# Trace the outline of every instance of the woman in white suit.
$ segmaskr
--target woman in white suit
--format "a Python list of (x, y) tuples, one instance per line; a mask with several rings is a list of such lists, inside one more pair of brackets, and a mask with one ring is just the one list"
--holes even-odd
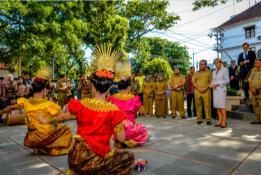
[(210, 86), (213, 90), (213, 102), (214, 108), (217, 108), (218, 117), (219, 119), (219, 123), (215, 125), (217, 127), (226, 128), (227, 123), (226, 120), (227, 117), (226, 112), (226, 95), (227, 89), (226, 85), (230, 82), (228, 69), (224, 67), (223, 66), (221, 59), (217, 58), (214, 61), (214, 63), (216, 68), (213, 72), (213, 78), (212, 82)]

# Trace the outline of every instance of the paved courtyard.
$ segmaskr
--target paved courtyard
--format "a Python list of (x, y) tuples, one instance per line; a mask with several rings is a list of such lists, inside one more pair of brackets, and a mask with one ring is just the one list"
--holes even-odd
[[(158, 119), (154, 117), (142, 117), (137, 120), (148, 127), (151, 140), (142, 147), (128, 150), (135, 153), (135, 158), (142, 158), (148, 160), (147, 169), (140, 173), (134, 172), (135, 175), (202, 175), (220, 175), (224, 174), (243, 175), (247, 174), (254, 175), (261, 175), (261, 125), (252, 126), (247, 121), (233, 120), (228, 120), (228, 128), (224, 129), (217, 128), (213, 126), (208, 126), (204, 123), (200, 125), (196, 125), (196, 119), (186, 119), (186, 120), (166, 118)], [(48, 175), (63, 175), (68, 167), (67, 160), (67, 156), (52, 157), (41, 155), (36, 156), (32, 154), (32, 150), (28, 149), (23, 146), (23, 139), (27, 130), (25, 126), (14, 126), (12, 127), (0, 126), (0, 175)], [(75, 121), (69, 121), (68, 124), (72, 127), (75, 133)]]

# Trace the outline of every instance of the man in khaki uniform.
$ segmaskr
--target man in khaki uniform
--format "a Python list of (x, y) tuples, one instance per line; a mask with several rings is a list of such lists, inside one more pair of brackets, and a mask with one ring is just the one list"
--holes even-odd
[(58, 93), (57, 97), (58, 103), (63, 109), (63, 107), (67, 102), (67, 94), (68, 90), (67, 86), (66, 77), (64, 74), (61, 74), (58, 81), (57, 80), (56, 88)]
[(81, 93), (81, 97), (82, 99), (87, 98), (92, 98), (92, 86), (90, 80), (87, 80), (86, 74), (83, 74), (81, 77), (81, 81), (79, 83), (78, 87), (78, 91), (82, 92)]
[(172, 118), (175, 118), (176, 116), (176, 111), (178, 111), (182, 119), (185, 119), (184, 101), (184, 94), (183, 89), (184, 91), (185, 78), (184, 76), (180, 74), (180, 69), (178, 68), (174, 68), (174, 74), (170, 80), (169, 85), (170, 83), (171, 93), (171, 101), (172, 114)]
[(159, 77), (158, 81), (154, 83), (155, 102), (155, 114), (157, 118), (161, 117), (165, 118), (168, 113), (167, 97), (166, 92), (167, 88), (167, 84), (165, 80), (164, 79), (163, 75), (159, 75)]
[(251, 101), (256, 116), (256, 120), (250, 123), (253, 124), (261, 124), (261, 58), (257, 58), (255, 61), (255, 66), (251, 71), (251, 73), (248, 79), (250, 87), (250, 90), (252, 94)]
[(154, 115), (153, 114), (153, 95), (154, 89), (153, 85), (154, 87), (153, 77), (150, 77), (148, 74), (145, 79), (145, 82), (143, 84), (143, 106), (145, 111), (145, 115), (150, 116)]
[(140, 87), (139, 83), (135, 76), (135, 72), (132, 72), (131, 75), (131, 90), (130, 88), (131, 94), (132, 94), (136, 96), (137, 94), (138, 96), (138, 92), (140, 88)]
[(201, 60), (199, 64), (200, 70), (195, 73), (192, 79), (192, 82), (195, 89), (195, 101), (197, 117), (197, 124), (201, 124), (202, 122), (202, 100), (203, 102), (203, 103), (205, 114), (207, 121), (207, 125), (211, 125), (211, 95), (210, 86), (212, 79), (212, 72), (208, 69), (207, 68), (207, 61), (205, 60)]

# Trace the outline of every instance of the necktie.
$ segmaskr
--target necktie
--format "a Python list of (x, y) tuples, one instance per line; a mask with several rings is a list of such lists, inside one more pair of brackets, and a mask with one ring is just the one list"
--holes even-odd
[(245, 53), (245, 61), (247, 58), (247, 52), (243, 52)]

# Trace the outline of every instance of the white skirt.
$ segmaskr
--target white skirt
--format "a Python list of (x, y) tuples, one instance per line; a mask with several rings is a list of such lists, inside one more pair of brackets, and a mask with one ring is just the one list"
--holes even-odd
[(227, 92), (224, 90), (213, 90), (213, 104), (214, 108), (225, 109), (226, 107), (226, 96)]

